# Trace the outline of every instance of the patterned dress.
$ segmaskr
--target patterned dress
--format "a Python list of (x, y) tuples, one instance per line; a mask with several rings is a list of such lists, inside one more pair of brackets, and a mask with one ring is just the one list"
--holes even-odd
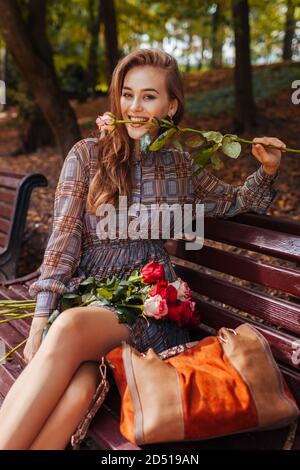
[[(97, 158), (99, 141), (95, 138), (88, 138), (75, 143), (64, 162), (55, 194), (52, 231), (46, 248), (39, 278), (30, 287), (30, 295), (37, 300), (36, 314), (50, 314), (57, 306), (61, 295), (67, 291), (75, 290), (83, 278), (93, 275), (97, 280), (113, 275), (121, 279), (125, 278), (132, 270), (137, 269), (153, 259), (164, 264), (167, 281), (173, 281), (177, 278), (169, 256), (164, 246), (165, 241), (160, 230), (158, 239), (104, 238), (98, 237), (97, 224), (99, 217), (88, 213), (85, 208), (88, 189), (97, 168)], [(204, 204), (205, 215), (211, 217), (230, 217), (242, 212), (254, 211), (261, 214), (265, 213), (277, 193), (273, 187), (275, 177), (267, 175), (261, 167), (246, 179), (244, 185), (235, 187), (220, 180), (205, 170), (192, 177), (196, 168), (189, 153), (171, 149), (163, 149), (157, 152), (139, 153), (132, 156), (132, 173), (133, 191), (128, 206), (133, 203), (144, 204), (149, 210), (152, 204), (195, 204), (200, 203)], [(131, 328), (130, 341), (141, 353), (151, 347), (157, 352), (190, 340), (188, 328), (179, 327), (172, 321), (151, 321), (149, 327), (144, 319), (140, 317)]]

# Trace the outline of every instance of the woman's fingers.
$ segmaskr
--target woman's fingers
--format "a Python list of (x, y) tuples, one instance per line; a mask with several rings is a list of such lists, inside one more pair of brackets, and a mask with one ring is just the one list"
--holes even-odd
[(279, 139), (275, 137), (257, 137), (259, 138), (254, 138), (253, 140), (256, 144), (260, 144), (271, 145), (275, 146), (279, 148), (285, 148), (286, 146), (286, 144)]

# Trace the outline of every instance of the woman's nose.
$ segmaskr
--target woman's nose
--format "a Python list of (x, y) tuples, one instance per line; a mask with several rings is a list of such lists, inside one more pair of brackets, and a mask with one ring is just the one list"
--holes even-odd
[(142, 103), (140, 98), (138, 97), (136, 97), (132, 102), (131, 106), (130, 107), (132, 111), (139, 111), (143, 109)]

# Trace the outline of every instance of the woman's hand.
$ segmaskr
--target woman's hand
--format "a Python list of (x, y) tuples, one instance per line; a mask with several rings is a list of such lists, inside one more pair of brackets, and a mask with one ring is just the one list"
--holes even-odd
[(48, 320), (48, 317), (35, 317), (32, 321), (31, 328), (29, 334), (24, 350), (24, 360), (27, 365), (31, 360), (37, 351), (40, 345), (42, 337), (42, 332)]
[(255, 157), (263, 166), (265, 172), (270, 175), (274, 175), (280, 165), (282, 153), (280, 150), (275, 149), (271, 148), (267, 148), (259, 144), (262, 143), (268, 145), (273, 145), (280, 148), (285, 148), (286, 146), (282, 141), (276, 138), (272, 137), (263, 137), (261, 138), (254, 138), (253, 141), (257, 143), (252, 145), (252, 153)]

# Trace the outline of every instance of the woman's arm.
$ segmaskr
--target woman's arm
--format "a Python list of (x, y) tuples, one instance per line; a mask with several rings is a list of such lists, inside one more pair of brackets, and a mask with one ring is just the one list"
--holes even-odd
[(278, 174), (278, 170), (275, 175), (268, 175), (264, 170), (262, 165), (259, 169), (248, 177), (243, 185), (236, 187), (221, 180), (205, 170), (192, 178), (195, 198), (195, 203), (204, 204), (204, 212), (206, 217), (231, 217), (243, 212), (255, 212), (261, 214), (265, 213), (273, 201), (277, 194), (277, 192), (273, 187), (274, 182)]
[(53, 217), (53, 225), (52, 232), (48, 241), (41, 267), (41, 273), (37, 281), (30, 286), (29, 292), (31, 296), (36, 297), (37, 303), (35, 311), (36, 315), (47, 316), (56, 308), (59, 298), (65, 291), (67, 281), (70, 279), (80, 261), (81, 253), (83, 218), (88, 187), (88, 172), (84, 160), (87, 151), (85, 141), (80, 141), (73, 146), (66, 158), (63, 165), (55, 194)]

